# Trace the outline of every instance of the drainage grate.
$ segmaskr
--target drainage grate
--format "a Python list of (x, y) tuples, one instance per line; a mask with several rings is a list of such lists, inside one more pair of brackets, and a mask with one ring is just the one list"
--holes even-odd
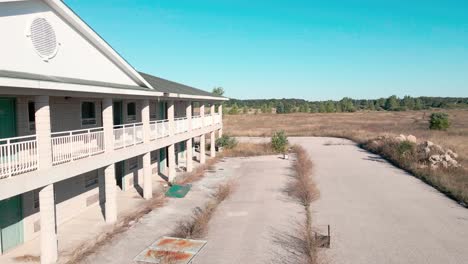
[(205, 245), (208, 241), (198, 240), (182, 239), (178, 238), (168, 237), (163, 237), (159, 239), (146, 249), (142, 251), (139, 255), (135, 257), (134, 261), (138, 263), (152, 263), (161, 264), (165, 263), (178, 264), (185, 264), (189, 263), (192, 259)]

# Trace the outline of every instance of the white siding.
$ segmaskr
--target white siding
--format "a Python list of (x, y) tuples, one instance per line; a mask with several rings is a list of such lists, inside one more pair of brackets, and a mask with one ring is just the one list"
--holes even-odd
[[(124, 84), (133, 85), (138, 85), (112, 62), (60, 17), (46, 4), (42, 1), (14, 1), (0, 3), (0, 26), (2, 33), (0, 55), (0, 69), (7, 69), (13, 71), (27, 72), (48, 75), (83, 79)], [(29, 37), (27, 37), (31, 21), (39, 17), (46, 18), (55, 30), (57, 40), (60, 44), (56, 56), (47, 62), (42, 59), (36, 52)]]

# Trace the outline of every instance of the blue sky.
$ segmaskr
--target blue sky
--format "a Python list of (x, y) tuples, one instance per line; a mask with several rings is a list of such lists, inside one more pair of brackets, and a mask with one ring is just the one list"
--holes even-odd
[(345, 96), (356, 98), (372, 98), (385, 97), (395, 94), (401, 97), (405, 95), (420, 96), (468, 96), (468, 1), (443, 0), (439, 1), (400, 0), (334, 1), (221, 0), (136, 0), (132, 1), (114, 0), (64, 0), (67, 4), (91, 26), (138, 70), (207, 90), (219, 85), (225, 88), (227, 96), (241, 99), (274, 98), (301, 98), (311, 100), (339, 99)]

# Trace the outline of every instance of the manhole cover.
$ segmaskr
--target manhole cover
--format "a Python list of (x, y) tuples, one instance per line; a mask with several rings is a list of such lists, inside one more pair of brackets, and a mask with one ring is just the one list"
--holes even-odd
[(199, 240), (182, 239), (178, 238), (168, 237), (163, 237), (159, 239), (146, 249), (142, 251), (139, 255), (135, 257), (134, 261), (138, 263), (151, 263), (164, 264), (168, 263), (175, 264), (185, 264), (189, 263), (196, 254), (203, 248), (207, 241)]

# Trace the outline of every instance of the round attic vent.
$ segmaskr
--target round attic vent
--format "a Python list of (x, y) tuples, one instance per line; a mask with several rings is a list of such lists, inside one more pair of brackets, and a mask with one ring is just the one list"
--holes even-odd
[(35, 18), (32, 22), (30, 28), (30, 37), (35, 50), (41, 57), (47, 60), (55, 56), (56, 52), (57, 54), (58, 45), (56, 37), (55, 32), (50, 23), (44, 18)]

